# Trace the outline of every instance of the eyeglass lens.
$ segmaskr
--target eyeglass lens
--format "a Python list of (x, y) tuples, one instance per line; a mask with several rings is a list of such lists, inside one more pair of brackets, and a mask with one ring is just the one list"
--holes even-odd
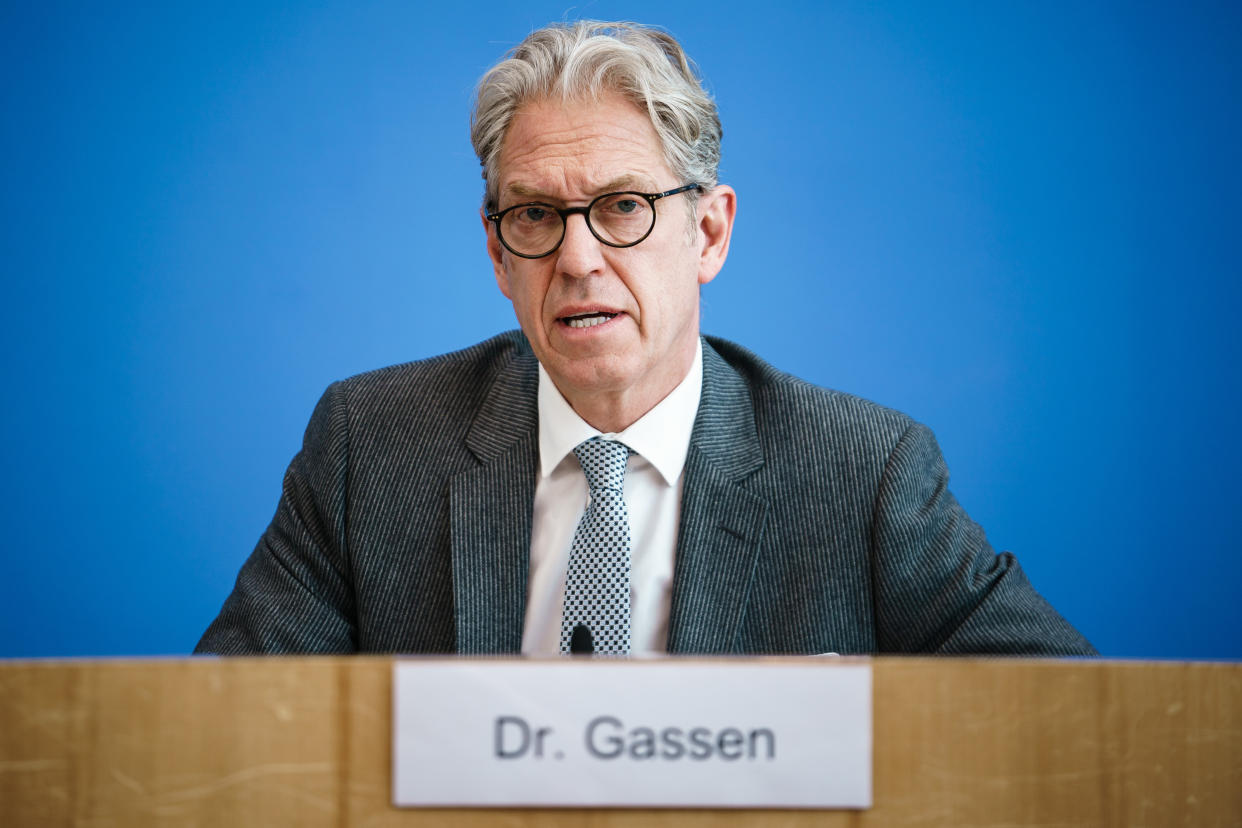
[[(587, 218), (591, 231), (602, 241), (613, 246), (625, 246), (638, 242), (648, 234), (654, 225), (655, 213), (651, 203), (639, 193), (612, 193), (597, 198), (590, 204)], [(500, 222), (500, 237), (515, 251), (524, 255), (538, 256), (552, 251), (561, 241), (564, 231), (564, 220), (554, 207), (542, 204), (523, 205), (504, 214)]]

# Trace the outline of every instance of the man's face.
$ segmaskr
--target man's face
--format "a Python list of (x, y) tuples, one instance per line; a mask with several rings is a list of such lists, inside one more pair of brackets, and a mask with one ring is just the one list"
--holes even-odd
[[(514, 256), (499, 243), (494, 225), (486, 221), (489, 251), (501, 291), (512, 301), (520, 326), (555, 384), (580, 415), (602, 430), (620, 430), (648, 411), (684, 378), (693, 360), (699, 328), (698, 288), (712, 279), (724, 262), (733, 215), (733, 192), (722, 185), (702, 199), (693, 229), (684, 194), (660, 200), (654, 204), (658, 217), (651, 235), (633, 248), (612, 248), (595, 239), (581, 215), (568, 216), (564, 239), (556, 252), (536, 260)], [(535, 102), (524, 105), (510, 124), (499, 158), (498, 209), (534, 200), (561, 207), (586, 205), (599, 194), (616, 191), (661, 192), (688, 183), (678, 180), (664, 162), (657, 136), (645, 113), (620, 96), (605, 96), (597, 102)], [(582, 318), (605, 321), (583, 327)]]

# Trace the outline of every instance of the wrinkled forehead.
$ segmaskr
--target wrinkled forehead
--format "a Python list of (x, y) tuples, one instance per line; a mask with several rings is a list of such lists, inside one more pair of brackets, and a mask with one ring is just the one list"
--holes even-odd
[(622, 96), (614, 94), (592, 101), (539, 100), (522, 105), (516, 112), (507, 129), (498, 158), (495, 181), (490, 183), (494, 196), (505, 202), (515, 198), (550, 200), (575, 200), (620, 190), (650, 191), (675, 185), (664, 182), (672, 178), (656, 132), (645, 112)]

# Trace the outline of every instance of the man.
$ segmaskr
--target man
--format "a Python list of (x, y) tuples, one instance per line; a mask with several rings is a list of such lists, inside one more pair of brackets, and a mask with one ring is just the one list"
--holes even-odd
[(480, 82), (471, 135), (487, 181), (482, 221), (498, 286), (513, 304), (521, 328), (464, 351), (366, 374), (330, 386), (312, 416), (303, 448), (290, 465), (276, 516), (238, 577), (236, 587), (197, 648), (201, 652), (430, 652), (550, 654), (581, 650), (614, 653), (855, 653), (890, 652), (1090, 654), (1093, 648), (1034, 591), (1010, 554), (997, 555), (945, 487), (947, 472), (931, 432), (900, 414), (784, 375), (737, 345), (699, 335), (699, 289), (715, 277), (726, 259), (736, 207), (735, 191), (716, 181), (721, 131), (716, 112), (676, 41), (664, 33), (636, 25), (580, 22), (535, 31)]

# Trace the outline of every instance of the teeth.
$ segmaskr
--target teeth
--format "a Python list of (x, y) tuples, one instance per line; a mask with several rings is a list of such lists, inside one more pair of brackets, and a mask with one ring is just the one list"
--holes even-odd
[(599, 313), (597, 314), (567, 318), (566, 323), (569, 327), (578, 328), (589, 328), (604, 323), (617, 315), (615, 314)]

